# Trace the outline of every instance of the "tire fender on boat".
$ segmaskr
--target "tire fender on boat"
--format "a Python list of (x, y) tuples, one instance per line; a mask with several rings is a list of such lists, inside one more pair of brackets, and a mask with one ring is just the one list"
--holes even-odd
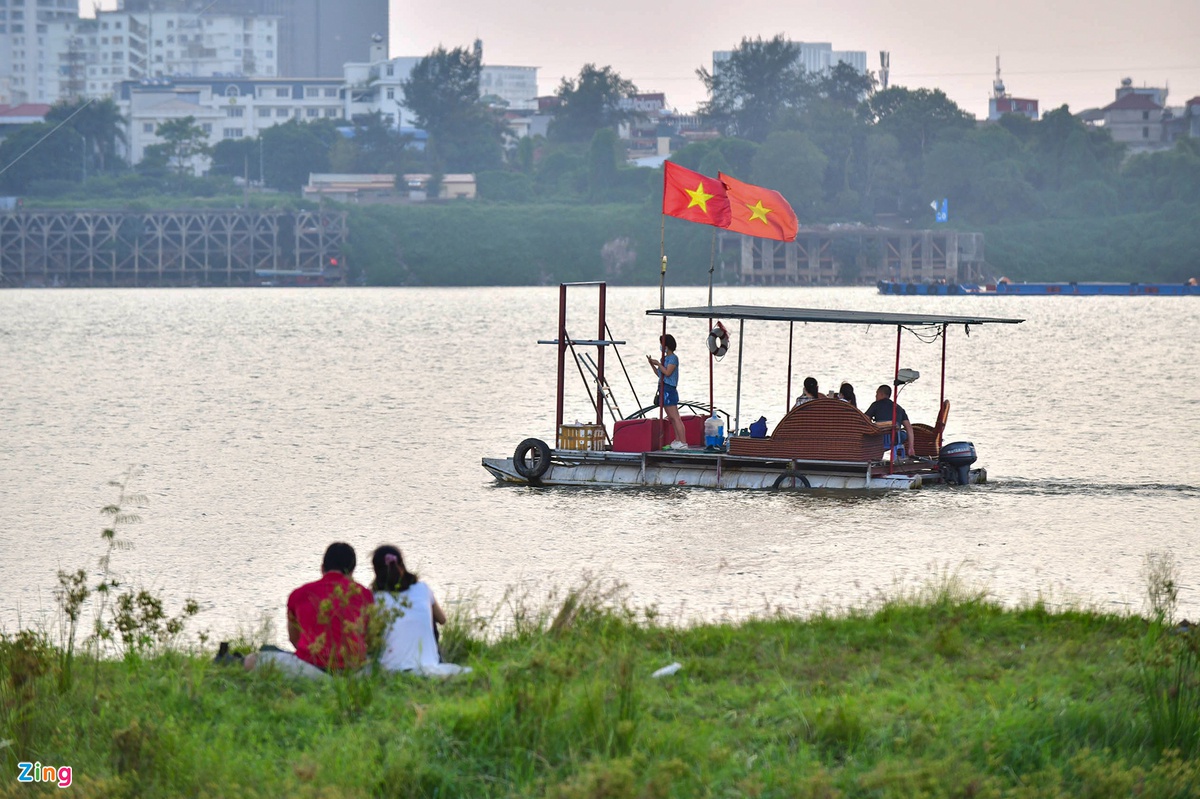
[(550, 465), (550, 447), (543, 441), (536, 438), (529, 438), (522, 441), (515, 450), (513, 458), (514, 467), (519, 474), (531, 482), (537, 482), (547, 471)]
[(790, 470), (779, 475), (774, 482), (771, 490), (777, 490), (781, 489), (786, 481), (791, 481), (790, 489), (800, 487), (796, 484), (802, 485), (805, 488), (812, 488), (809, 480), (803, 475), (791, 470)]

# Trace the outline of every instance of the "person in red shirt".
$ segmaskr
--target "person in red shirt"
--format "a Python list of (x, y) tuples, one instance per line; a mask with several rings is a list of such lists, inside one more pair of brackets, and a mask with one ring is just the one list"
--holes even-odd
[(356, 563), (356, 554), (350, 544), (335, 542), (326, 549), (322, 565), (322, 576), (319, 580), (302, 585), (291, 593), (287, 602), (288, 636), (296, 650), (295, 654), (277, 650), (264, 650), (246, 657), (245, 668), (250, 669), (270, 662), (287, 673), (306, 676), (316, 676), (325, 672), (359, 668), (367, 663), (367, 646), (368, 606), (374, 602), (371, 591), (354, 581), (352, 576)]

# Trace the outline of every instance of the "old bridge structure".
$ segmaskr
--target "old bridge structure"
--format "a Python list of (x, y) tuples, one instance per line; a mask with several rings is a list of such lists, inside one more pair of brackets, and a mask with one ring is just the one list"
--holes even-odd
[(746, 284), (777, 285), (823, 285), (853, 283), (873, 283), (880, 280), (893, 280), (909, 282), (972, 282), (980, 280), (985, 270), (983, 233), (948, 230), (906, 230), (852, 226), (841, 228), (801, 228), (794, 242), (781, 242), (732, 234), (723, 234), (721, 243), (722, 253), (732, 253), (740, 282)]
[(35, 211), (0, 214), (0, 286), (240, 286), (279, 282), (302, 283), (342, 283), (345, 272), (343, 250), (347, 237), (347, 213), (339, 211), (196, 211), (134, 212), (110, 211)]

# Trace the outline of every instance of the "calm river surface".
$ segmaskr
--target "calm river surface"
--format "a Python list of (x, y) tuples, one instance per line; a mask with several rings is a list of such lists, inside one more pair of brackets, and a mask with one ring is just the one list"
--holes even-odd
[[(114, 569), (131, 583), (161, 590), (174, 603), (194, 595), (204, 608), (198, 624), (222, 635), (272, 619), (280, 630), (284, 600), (293, 587), (316, 576), (325, 544), (340, 539), (353, 543), (363, 564), (376, 544), (394, 542), (444, 602), (471, 595), (485, 608), (515, 585), (540, 594), (591, 573), (625, 581), (632, 601), (683, 621), (857, 604), (948, 569), (1010, 603), (1038, 596), (1120, 610), (1142, 608), (1142, 561), (1150, 550), (1173, 551), (1182, 568), (1181, 611), (1200, 617), (1200, 549), (1196, 545), (1200, 499), (1200, 302), (1193, 298), (1056, 298), (882, 297), (867, 289), (717, 288), (716, 302), (1026, 317), (1025, 324), (950, 331), (947, 440), (973, 440), (992, 481), (987, 486), (850, 496), (674, 490), (539, 490), (496, 486), (479, 464), (482, 455), (505, 456), (527, 435), (553, 440), (554, 349), (534, 342), (555, 337), (556, 288), (469, 289), (17, 290), (0, 292), (0, 545), (0, 628), (51, 621), (56, 569), (95, 568), (104, 506), (116, 497), (107, 482), (136, 464), (133, 489), (147, 495), (142, 522), (123, 531), (135, 548), (114, 555)], [(862, 401), (892, 373), (894, 330), (814, 325), (796, 328), (793, 391), (811, 373), (825, 390), (849, 379)], [(787, 325), (766, 323), (747, 326), (742, 424), (764, 414), (773, 427), (785, 410)], [(608, 319), (645, 404), (655, 381), (643, 359), (657, 341), (656, 289), (610, 290)], [(905, 336), (902, 364), (923, 374), (900, 398), (914, 420), (932, 422), (937, 402), (939, 347)], [(704, 322), (676, 323), (684, 399), (706, 397)], [(587, 291), (580, 290), (567, 327), (576, 339), (596, 334)], [(734, 410), (735, 350), (716, 368), (718, 405)], [(589, 414), (578, 374), (569, 371), (569, 422)], [(669, 305), (704, 304), (703, 288), (668, 289)], [(635, 408), (628, 387), (610, 360), (610, 374), (624, 412)]]

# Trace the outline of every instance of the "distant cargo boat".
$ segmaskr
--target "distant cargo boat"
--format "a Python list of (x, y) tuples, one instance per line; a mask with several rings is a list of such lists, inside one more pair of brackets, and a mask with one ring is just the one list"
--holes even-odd
[(880, 281), (877, 285), (880, 293), (887, 295), (934, 295), (938, 296), (969, 295), (1025, 295), (1048, 296), (1054, 295), (1095, 296), (1103, 295), (1116, 296), (1200, 296), (1200, 286), (1192, 282), (1183, 284), (1149, 283), (1061, 282), (1033, 283), (1020, 283), (1004, 281), (992, 284), (948, 283), (924, 283), (889, 281)]

